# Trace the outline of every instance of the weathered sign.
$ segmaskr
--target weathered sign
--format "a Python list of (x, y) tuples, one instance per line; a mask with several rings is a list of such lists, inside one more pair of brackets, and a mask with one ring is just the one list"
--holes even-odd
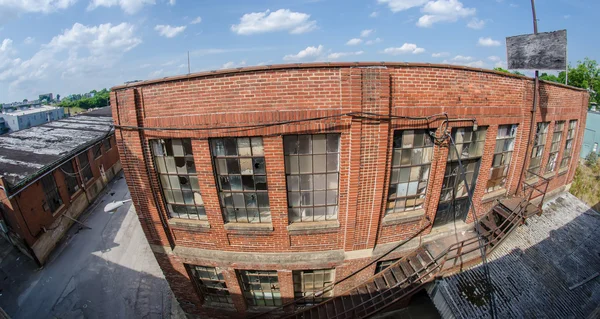
[(567, 34), (566, 30), (558, 30), (560, 31), (521, 35), (506, 38), (507, 55), (508, 69), (543, 70), (565, 70), (567, 61)]

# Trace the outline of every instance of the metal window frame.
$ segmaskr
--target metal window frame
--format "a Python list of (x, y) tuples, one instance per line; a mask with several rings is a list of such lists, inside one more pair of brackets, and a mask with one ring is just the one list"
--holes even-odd
[[(238, 270), (237, 273), (241, 290), (247, 303), (251, 306), (256, 307), (277, 307), (282, 305), (282, 300), (277, 270)], [(257, 282), (261, 289), (254, 289), (251, 284), (257, 284), (250, 282), (250, 276), (259, 277), (259, 278), (264, 277), (270, 278), (267, 280), (271, 287), (267, 293), (273, 296), (272, 303), (267, 306), (267, 300), (265, 297), (266, 290), (264, 290), (261, 281)], [(257, 300), (262, 300), (264, 304), (261, 305)], [(279, 298), (275, 298), (275, 294), (279, 294)], [(262, 298), (257, 298), (259, 292)], [(272, 287), (276, 284), (276, 288)], [(271, 279), (275, 278), (275, 280)]]
[[(211, 160), (217, 188), (222, 215), (225, 223), (272, 223), (270, 201), (268, 187), (267, 170), (266, 157), (264, 153), (264, 142), (262, 136), (244, 136), (242, 137), (228, 137), (212, 138), (208, 141), (211, 154)], [(254, 168), (252, 174), (241, 174), (241, 163), (240, 166), (240, 174), (220, 174), (217, 162), (218, 159), (237, 159), (239, 164), (241, 159), (254, 159), (256, 158), (263, 158), (265, 174), (258, 174), (254, 173)], [(258, 222), (252, 221), (248, 213), (248, 205), (244, 199), (244, 210), (247, 221), (243, 221), (242, 216), (238, 216), (239, 208), (233, 206), (235, 218), (235, 221), (230, 220), (227, 210), (232, 207), (227, 207), (223, 199), (224, 194), (230, 194), (233, 202), (233, 194), (256, 194), (256, 200), (257, 204), (256, 209), (258, 218)], [(255, 185), (254, 190), (244, 190), (244, 186), (242, 181), (242, 190), (223, 190), (221, 187), (220, 176), (240, 176), (240, 180), (244, 176), (264, 176), (267, 190), (257, 190)], [(217, 155), (214, 151), (214, 144), (219, 140), (224, 140), (227, 139), (235, 139), (237, 155)], [(250, 149), (251, 155), (239, 155), (239, 145), (238, 140), (248, 138), (250, 145)], [(254, 155), (252, 139), (260, 138), (263, 151), (263, 155)], [(258, 193), (267, 195), (268, 205), (261, 207), (258, 198)], [(268, 220), (263, 221), (262, 213), (265, 213), (261, 209), (268, 211)]]
[[(569, 121), (569, 125), (567, 128), (567, 134), (565, 143), (565, 147), (563, 153), (562, 160), (561, 158), (560, 168), (568, 167), (569, 164), (572, 157), (572, 150), (574, 149), (573, 145), (573, 141), (575, 138), (578, 120), (574, 119), (576, 120), (571, 120)], [(568, 143), (571, 142), (571, 144)]]
[[(562, 140), (562, 133), (563, 135), (565, 121), (555, 121), (554, 131), (553, 132), (550, 150), (548, 160), (546, 167), (546, 173), (549, 173), (555, 171), (558, 158), (558, 154), (560, 150), (560, 143)], [(556, 150), (552, 151), (555, 147), (556, 145)], [(552, 160), (553, 156), (555, 158)]]
[[(89, 159), (89, 149), (77, 155), (77, 159), (79, 163), (80, 166), (82, 179), (84, 184), (88, 182), (94, 178), (93, 173), (91, 169), (91, 162)], [(81, 160), (84, 159), (84, 161)]]
[[(44, 210), (48, 210), (52, 213), (55, 213), (63, 204), (63, 202), (58, 189), (55, 178), (53, 173), (46, 175), (40, 179), (45, 196), (45, 202), (43, 205)], [(55, 199), (59, 203), (55, 205)], [(48, 208), (44, 207), (47, 206)]]
[(377, 274), (382, 271), (388, 267), (392, 264), (401, 259), (399, 258), (395, 258), (397, 259), (394, 259), (382, 261), (377, 262), (375, 269), (375, 273), (373, 274)]
[[(75, 194), (79, 189), (79, 181), (77, 177), (77, 174), (75, 174), (75, 169), (74, 165), (73, 160), (68, 160), (61, 165), (60, 168), (63, 172), (66, 187), (68, 192), (71, 196)], [(74, 175), (69, 175), (69, 174), (73, 174)]]
[[(542, 165), (542, 161), (544, 154), (545, 146), (547, 138), (549, 123), (551, 122), (536, 122), (536, 131), (534, 141), (542, 142), (539, 144), (532, 144), (532, 150), (530, 160), (526, 174), (526, 178), (530, 178), (534, 176), (530, 171), (537, 174), (540, 170)], [(532, 167), (533, 159), (539, 159), (539, 164)], [(533, 156), (538, 153), (542, 154), (538, 156)], [(541, 127), (544, 130), (540, 130)]]
[[(431, 174), (431, 166), (433, 158), (434, 144), (430, 134), (433, 130), (425, 129), (409, 129), (405, 130), (398, 130), (394, 131), (394, 141), (397, 134), (401, 140), (403, 137), (405, 132), (412, 131), (414, 136), (418, 132), (424, 136), (424, 142), (423, 147), (403, 147), (397, 148), (393, 145), (392, 150), (392, 161), (390, 171), (390, 180), (388, 186), (388, 197), (386, 201), (386, 210), (385, 215), (390, 214), (414, 211), (419, 209), (423, 209), (426, 198), (429, 181)], [(420, 167), (420, 170), (426, 168), (430, 169), (425, 181), (425, 187), (422, 194), (418, 193), (419, 185), (422, 181), (418, 178), (417, 182), (417, 193), (414, 195), (408, 195), (408, 191), (405, 196), (390, 195), (392, 190), (393, 185), (397, 186), (401, 183), (392, 183), (392, 178), (394, 169), (401, 169), (412, 168), (414, 167)], [(394, 165), (396, 154), (395, 150), (409, 150), (420, 149), (423, 151), (428, 148), (431, 149), (431, 157), (428, 163), (423, 164), (405, 165), (400, 164), (396, 166)], [(400, 211), (396, 205), (399, 200), (405, 200), (405, 207)], [(416, 202), (409, 208), (406, 204), (409, 200), (413, 200)], [(427, 147), (425, 139), (429, 138), (431, 144)], [(418, 207), (417, 202), (418, 199), (422, 199), (421, 207)], [(394, 208), (389, 208), (391, 203), (394, 203)], [(410, 183), (410, 175), (409, 179), (408, 183)]]
[[(308, 306), (317, 304), (333, 297), (333, 288), (316, 297), (314, 293), (322, 291), (326, 287), (332, 285), (335, 281), (335, 268), (331, 268), (329, 269), (299, 270), (295, 270), (292, 272), (292, 276), (294, 288), (294, 299), (304, 298), (297, 301), (295, 305), (302, 306)], [(308, 281), (304, 279), (308, 277), (308, 273), (312, 275), (311, 284), (312, 288), (307, 288)], [(322, 281), (317, 281), (316, 278), (319, 273), (322, 274)], [(329, 281), (325, 281), (325, 275), (329, 273), (330, 279)], [(300, 283), (296, 281), (300, 279)], [(308, 293), (309, 297), (306, 297)]]
[[(498, 126), (498, 130), (496, 138), (496, 142), (493, 155), (492, 156), (492, 165), (490, 169), (490, 175), (486, 184), (485, 193), (488, 193), (504, 188), (512, 160), (512, 156), (514, 152), (514, 148), (515, 142), (510, 150), (504, 151), (496, 152), (496, 148), (500, 142), (506, 143), (506, 141), (511, 140), (515, 141), (518, 133), (518, 124), (503, 124)], [(512, 130), (512, 126), (516, 126), (517, 128), (515, 131), (514, 136), (503, 137), (499, 137), (500, 129), (502, 127), (510, 127)], [(508, 163), (496, 166), (494, 164), (494, 158), (498, 155), (507, 156), (507, 154), (510, 153), (508, 156)], [(492, 174), (494, 170), (503, 166), (503, 171), (502, 175), (495, 179), (492, 179)], [(498, 181), (499, 179), (501, 182), (490, 187), (490, 182), (494, 182)]]
[[(233, 305), (231, 294), (225, 280), (220, 272), (214, 267), (206, 266), (192, 265), (186, 264), (192, 275), (193, 282), (201, 293), (204, 301), (217, 304), (229, 305)], [(204, 270), (206, 272), (212, 272), (216, 276), (217, 280), (207, 277), (201, 277), (200, 270)], [(206, 285), (205, 281), (210, 282), (216, 282), (222, 284), (223, 287), (210, 287)], [(210, 291), (212, 289), (219, 291), (226, 292), (223, 294), (217, 294)], [(224, 299), (227, 301), (222, 301)]]
[[(283, 140), (286, 184), (288, 212), (289, 223), (301, 222), (307, 222), (336, 220), (338, 219), (340, 191), (339, 193), (340, 169), (341, 145), (341, 133), (335, 132), (329, 133), (303, 134), (292, 134), (283, 136)], [(294, 137), (298, 140), (300, 136), (310, 136), (311, 150), (308, 154), (288, 154), (285, 143), (286, 138)], [(300, 158), (311, 156), (311, 167), (314, 167), (314, 155), (321, 156), (326, 156), (325, 172), (315, 173), (313, 168), (311, 173), (300, 173)], [(314, 175), (323, 175), (337, 174), (337, 189), (329, 189), (326, 175), (326, 187), (325, 190), (314, 190)], [(299, 181), (299, 190), (290, 190), (289, 180), (288, 177), (297, 175), (299, 179), (304, 175), (312, 175), (312, 185), (311, 190), (302, 190)], [(325, 135), (325, 153), (314, 153), (313, 145), (314, 137), (318, 135)], [(337, 154), (337, 170), (333, 171), (329, 171), (327, 165), (327, 155)], [(328, 152), (327, 146), (328, 144), (328, 136), (337, 136), (337, 152)], [(298, 173), (289, 173), (287, 167), (291, 164), (290, 160), (291, 156), (298, 157)], [(316, 191), (319, 192), (325, 192), (325, 205), (314, 205), (314, 195)], [(313, 205), (302, 205), (302, 197), (303, 193), (311, 193)], [(325, 214), (323, 219), (315, 220), (314, 208), (325, 208)], [(290, 194), (297, 193), (300, 199), (300, 206), (291, 206)], [(328, 204), (330, 191), (336, 191), (335, 204)], [(301, 209), (312, 209), (309, 218), (305, 219), (304, 213)], [(335, 214), (328, 214), (327, 210), (331, 207), (335, 208)], [(298, 210), (299, 219), (295, 217), (293, 218), (295, 208)]]
[[(197, 172), (193, 173), (186, 172), (185, 174), (179, 173), (171, 173), (167, 172), (163, 173), (159, 171), (159, 165), (157, 165), (157, 158), (176, 157), (174, 156), (167, 156), (165, 151), (165, 156), (159, 156), (155, 154), (153, 144), (158, 143), (164, 145), (165, 141), (170, 140), (172, 144), (172, 140), (188, 140), (191, 148), (191, 138), (159, 138), (149, 140), (150, 151), (161, 192), (163, 203), (165, 206), (166, 210), (171, 218), (177, 218), (201, 220), (207, 220), (205, 205), (197, 205), (194, 197), (194, 205), (183, 203), (171, 203), (167, 200), (167, 196), (165, 194), (165, 190), (173, 191), (174, 190), (180, 190), (183, 199), (184, 190), (180, 187), (177, 189), (172, 188), (169, 181), (168, 187), (164, 186), (160, 175), (169, 176), (186, 176), (191, 180), (191, 175), (198, 179)], [(170, 212), (169, 205), (174, 206), (182, 206), (186, 207), (186, 217), (179, 213)], [(192, 155), (177, 156), (186, 159), (191, 159), (194, 164), (194, 170), (195, 168), (195, 161), (192, 149)], [(190, 214), (187, 207), (194, 207), (197, 214)], [(202, 197), (202, 193), (199, 185), (197, 191)], [(191, 193), (197, 192), (190, 187)], [(166, 169), (166, 162), (164, 162), (165, 167)], [(189, 217), (191, 216), (195, 216), (195, 218)]]

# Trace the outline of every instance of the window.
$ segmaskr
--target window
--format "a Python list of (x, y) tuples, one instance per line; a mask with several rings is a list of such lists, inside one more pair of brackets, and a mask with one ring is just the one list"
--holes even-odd
[(45, 201), (43, 205), (43, 209), (52, 213), (56, 212), (63, 203), (59, 193), (57, 187), (53, 174), (51, 173), (45, 175), (41, 180), (43, 189), (45, 194)]
[(222, 274), (218, 272), (216, 268), (212, 267), (197, 266), (193, 265), (188, 265), (193, 275), (193, 279), (198, 288), (201, 292), (205, 301), (213, 303), (229, 304), (233, 304), (231, 296), (229, 292)]
[(212, 149), (222, 210), (226, 222), (256, 223), (265, 222), (271, 222), (264, 152), (262, 137), (246, 138), (224, 138), (211, 140)]
[(410, 211), (423, 208), (427, 187), (433, 151), (433, 142), (428, 130), (406, 130), (404, 131), (396, 131), (394, 134), (392, 165), (387, 209), (386, 213)]
[(496, 142), (492, 165), (488, 182), (487, 181), (486, 192), (487, 193), (503, 188), (505, 184), (509, 169), (515, 142), (518, 125), (515, 124), (511, 125), (502, 125), (498, 127)]
[(553, 172), (556, 167), (559, 149), (563, 130), (564, 130), (564, 121), (559, 121), (555, 123), (550, 152), (546, 169), (546, 172)]
[(378, 262), (376, 266), (375, 273), (376, 274), (382, 271), (399, 260), (400, 259), (391, 259), (393, 260), (382, 261)]
[(62, 171), (65, 177), (65, 182), (69, 195), (73, 196), (72, 195), (79, 190), (79, 186), (76, 174), (73, 165), (73, 163), (70, 159), (69, 161), (60, 166), (60, 168)]
[(196, 172), (190, 139), (162, 139), (151, 141), (152, 151), (154, 156), (155, 166), (158, 171), (163, 197), (167, 204), (167, 209), (171, 217), (190, 219), (197, 219), (206, 220), (206, 214), (202, 197), (200, 192), (198, 180)]
[(92, 153), (95, 160), (96, 159), (102, 156), (101, 144), (99, 143), (95, 145), (94, 145), (92, 149)]
[(87, 150), (79, 154), (77, 158), (79, 162), (80, 173), (84, 183), (86, 183), (93, 178), (93, 174), (90, 166), (88, 154)]
[(560, 166), (561, 169), (567, 167), (571, 158), (572, 154), (573, 145), (575, 136), (575, 132), (577, 123), (577, 120), (571, 120), (569, 123), (568, 131), (566, 140), (565, 149), (564, 149), (562, 158)]
[(340, 139), (340, 134), (319, 134), (315, 135), (293, 135), (284, 137), (285, 168), (287, 181), (289, 217), (290, 222), (336, 220), (338, 212), (339, 149)]
[(539, 174), (547, 135), (548, 127), (548, 122), (541, 122), (537, 124), (535, 138), (534, 143), (532, 147), (531, 157), (527, 173), (526, 174), (526, 178), (529, 178), (535, 176), (534, 173)]
[(594, 143), (592, 151), (595, 152), (597, 152), (598, 147), (598, 143)]
[[(334, 273), (335, 273), (334, 269), (324, 269), (320, 270), (315, 270), (293, 271), (294, 293), (294, 298), (299, 299), (308, 296), (307, 298), (296, 302), (297, 305), (305, 305), (307, 306), (317, 304), (330, 298), (333, 296), (333, 290), (331, 286), (334, 282), (335, 278)], [(325, 287), (329, 287), (327, 291), (318, 296), (315, 296), (316, 293), (322, 292)]]
[(103, 146), (104, 152), (108, 152), (112, 147), (111, 143), (111, 139), (110, 137), (108, 138), (103, 140), (102, 144)]
[(249, 306), (267, 306), (272, 307), (282, 305), (278, 279), (276, 271), (266, 271), (242, 270), (239, 273), (242, 291)]

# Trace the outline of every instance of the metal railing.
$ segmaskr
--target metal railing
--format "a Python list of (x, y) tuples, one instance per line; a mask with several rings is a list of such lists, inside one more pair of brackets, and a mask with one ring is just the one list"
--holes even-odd
[[(538, 207), (541, 208), (543, 204), (544, 200), (549, 184), (551, 180), (547, 178), (532, 171), (528, 170), (527, 173), (531, 174), (540, 179), (531, 184), (526, 181), (527, 180), (523, 181), (523, 189), (522, 189), (524, 197), (528, 200), (526, 201), (530, 201), (534, 198), (533, 194), (536, 192), (540, 193), (541, 197), (542, 197)], [(541, 186), (543, 186), (543, 190), (540, 189)], [(529, 191), (529, 194), (526, 193)]]
[[(303, 313), (312, 311), (319, 307), (324, 307), (328, 303), (333, 303), (335, 314), (326, 316), (330, 318), (350, 318), (369, 316), (416, 292), (433, 277), (445, 271), (449, 271), (457, 266), (457, 262), (461, 259), (461, 264), (465, 262), (460, 258), (465, 255), (481, 249), (478, 244), (481, 236), (485, 241), (484, 250), (488, 251), (502, 242), (516, 227), (524, 218), (524, 212), (530, 201), (523, 199), (507, 218), (493, 229), (487, 230), (478, 235), (453, 244), (449, 246), (421, 268), (412, 274), (405, 274), (406, 278), (384, 289), (378, 290), (374, 296), (369, 293), (370, 298), (355, 305), (351, 300), (353, 307), (346, 310), (343, 298), (352, 298), (352, 292), (361, 286), (365, 286), (370, 283), (376, 283), (376, 279), (380, 278), (387, 282), (384, 276), (386, 271), (391, 271), (392, 267), (398, 267), (402, 262), (406, 262), (409, 257), (413, 256), (414, 251), (363, 282), (359, 285), (346, 290), (339, 295), (311, 307), (303, 309), (287, 316), (287, 318), (297, 317)], [(335, 301), (336, 297), (345, 309), (339, 313), (335, 307)], [(449, 268), (444, 268), (448, 262), (453, 262)], [(477, 257), (467, 261), (477, 261)], [(487, 214), (494, 214), (494, 209)]]

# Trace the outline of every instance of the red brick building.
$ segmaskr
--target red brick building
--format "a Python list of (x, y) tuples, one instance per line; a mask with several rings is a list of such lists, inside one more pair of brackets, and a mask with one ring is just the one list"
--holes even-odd
[[(326, 63), (256, 67), (210, 72), (139, 82), (113, 88), (111, 99), (119, 149), (127, 181), (145, 234), (174, 292), (186, 312), (213, 317), (245, 316), (285, 303), (349, 275), (422, 229), (420, 236), (335, 288), (336, 294), (370, 276), (388, 260), (396, 259), (418, 244), (454, 230), (454, 223), (461, 230), (473, 222), (468, 199), (471, 194), (476, 214), (483, 215), (496, 199), (517, 194), (521, 176), (530, 184), (540, 179), (533, 172), (550, 179), (548, 192), (560, 192), (569, 187), (575, 173), (588, 103), (588, 92), (555, 83), (541, 82), (534, 126), (535, 133), (527, 151), (534, 95), (532, 78), (479, 69), (444, 65), (393, 63)], [(459, 154), (471, 192), (456, 180)], [(445, 130), (453, 139), (439, 140)], [(451, 211), (454, 193), (456, 215)]]
[(77, 217), (87, 208), (121, 169), (113, 128), (110, 107), (93, 111), (0, 136), (0, 204), (0, 234), (40, 265), (44, 264), (55, 246), (64, 235)]

